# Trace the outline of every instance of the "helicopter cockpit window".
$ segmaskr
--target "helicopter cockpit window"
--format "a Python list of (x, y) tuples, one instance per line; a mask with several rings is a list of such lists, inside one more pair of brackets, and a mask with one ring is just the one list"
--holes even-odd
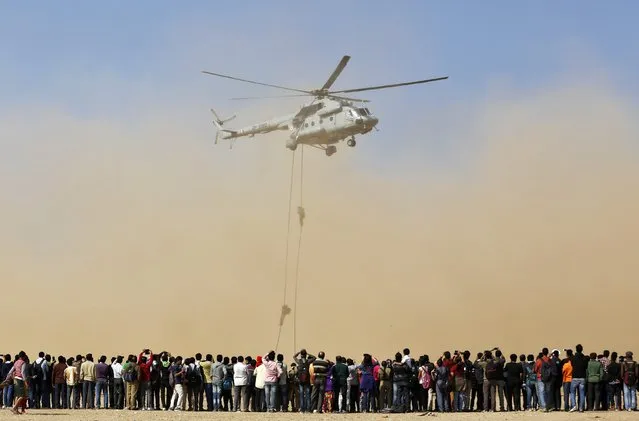
[(364, 108), (359, 108), (358, 110), (360, 114), (365, 116), (369, 114), (368, 109)]

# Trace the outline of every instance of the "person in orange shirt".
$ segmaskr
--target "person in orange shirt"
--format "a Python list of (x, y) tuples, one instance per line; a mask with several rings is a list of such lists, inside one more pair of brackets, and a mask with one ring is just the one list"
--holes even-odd
[(569, 402), (570, 398), (570, 391), (572, 379), (572, 374), (573, 370), (572, 368), (571, 359), (573, 355), (573, 351), (570, 349), (566, 349), (566, 358), (563, 362), (562, 369), (562, 377), (564, 400), (564, 411), (568, 412), (570, 410), (570, 406)]

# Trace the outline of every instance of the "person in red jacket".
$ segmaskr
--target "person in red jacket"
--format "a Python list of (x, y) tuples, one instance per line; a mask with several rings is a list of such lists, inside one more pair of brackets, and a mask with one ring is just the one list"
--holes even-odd
[(138, 364), (140, 368), (140, 394), (142, 401), (142, 410), (152, 410), (151, 399), (152, 392), (150, 385), (150, 372), (153, 359), (153, 355), (152, 351), (148, 349), (144, 349), (138, 357)]

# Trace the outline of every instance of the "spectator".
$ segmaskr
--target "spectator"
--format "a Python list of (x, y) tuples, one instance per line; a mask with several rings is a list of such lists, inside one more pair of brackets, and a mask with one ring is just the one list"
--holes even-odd
[[(580, 411), (578, 412), (583, 412), (585, 408), (585, 388), (587, 373), (587, 360), (583, 352), (583, 348), (581, 344), (576, 345), (576, 352), (571, 361), (573, 372), (573, 376), (571, 384), (571, 412)], [(577, 407), (577, 390), (579, 394), (578, 396), (579, 400)]]
[(517, 362), (517, 354), (510, 354), (510, 361), (505, 368), (507, 387), (507, 407), (508, 411), (521, 411), (521, 386), (524, 381), (524, 375), (522, 365)]
[(587, 395), (588, 410), (592, 411), (595, 410), (599, 410), (600, 398), (600, 386), (603, 376), (603, 366), (600, 361), (597, 360), (597, 353), (591, 353), (587, 366)]
[(297, 366), (297, 379), (299, 386), (299, 401), (300, 399), (299, 411), (303, 413), (311, 411), (310, 382), (310, 365), (315, 361), (316, 357), (307, 353), (307, 352), (304, 348), (294, 355), (294, 359)]
[(237, 363), (233, 367), (234, 393), (234, 407), (236, 412), (248, 412), (248, 406), (246, 389), (249, 382), (246, 363), (244, 365), (244, 358), (240, 355), (237, 359)]
[(134, 355), (129, 355), (127, 363), (123, 366), (122, 373), (122, 377), (126, 386), (126, 409), (130, 410), (134, 410), (138, 409), (137, 398), (140, 384), (141, 370)]
[(566, 358), (563, 362), (562, 367), (562, 381), (564, 397), (564, 411), (568, 412), (570, 409), (570, 391), (573, 375), (573, 370), (571, 360), (573, 356), (573, 353), (571, 349), (566, 349)]
[(617, 360), (618, 355), (617, 352), (612, 352), (608, 366), (608, 395), (610, 398), (611, 402), (614, 406), (615, 410), (619, 411), (622, 410), (622, 403), (621, 394), (622, 390), (621, 379), (621, 367)]
[(312, 363), (313, 370), (312, 383), (311, 408), (315, 414), (321, 412), (324, 399), (325, 387), (325, 383), (329, 368), (328, 361), (326, 361), (324, 352), (320, 351)]
[(372, 404), (371, 400), (374, 390), (374, 382), (373, 371), (374, 367), (377, 363), (370, 354), (364, 354), (362, 363), (357, 367), (360, 380), (360, 411), (366, 413), (372, 411)]
[(279, 368), (279, 375), (277, 383), (277, 398), (276, 409), (283, 412), (287, 412), (289, 403), (288, 398), (288, 368), (284, 361), (284, 356), (281, 354), (277, 354), (277, 364)]
[(636, 363), (633, 359), (633, 352), (627, 351), (625, 357), (624, 362), (621, 366), (621, 377), (623, 382), (625, 409), (628, 411), (635, 411), (637, 408), (636, 389), (637, 391), (637, 379), (639, 376), (638, 368)]
[(99, 363), (95, 366), (96, 380), (95, 397), (97, 410), (101, 408), (101, 396), (103, 393), (104, 399), (104, 408), (108, 408), (108, 402), (109, 398), (108, 393), (108, 384), (107, 380), (108, 372), (108, 366), (106, 363), (106, 356), (102, 355), (99, 359)]
[(65, 375), (65, 371), (67, 368), (66, 359), (62, 356), (58, 356), (58, 362), (53, 368), (52, 375), (54, 386), (54, 394), (53, 407), (56, 409), (67, 409), (66, 384)]
[(124, 409), (124, 399), (125, 395), (124, 390), (124, 383), (122, 377), (122, 368), (123, 356), (117, 356), (115, 362), (111, 365), (113, 373), (114, 391), (112, 398), (113, 406), (116, 409)]
[(86, 355), (86, 361), (83, 362), (80, 369), (80, 379), (83, 384), (83, 402), (82, 407), (85, 409), (94, 409), (94, 396), (96, 377), (95, 365), (93, 361), (93, 357), (90, 353)]
[(221, 397), (225, 371), (223, 361), (223, 356), (218, 354), (216, 357), (216, 362), (211, 365), (211, 385), (213, 406), (213, 410), (217, 412), (221, 407)]
[(212, 354), (207, 354), (204, 361), (202, 361), (200, 365), (203, 373), (204, 379), (204, 391), (206, 399), (208, 411), (213, 411), (213, 398), (212, 381), (211, 370), (213, 363), (213, 358)]
[(183, 365), (183, 360), (181, 356), (177, 356), (170, 368), (170, 383), (172, 383), (173, 391), (170, 402), (169, 410), (180, 411), (184, 409), (184, 373), (185, 369)]
[[(6, 384), (2, 392), (2, 400), (3, 408), (7, 409), (12, 406), (13, 398), (13, 393), (14, 387), (12, 382)], [(11, 358), (11, 354), (6, 354), (4, 357), (4, 363), (0, 367), (0, 381), (3, 382), (7, 379), (9, 373), (13, 367), (14, 363)], [(18, 356), (16, 356), (16, 361), (18, 360)]]

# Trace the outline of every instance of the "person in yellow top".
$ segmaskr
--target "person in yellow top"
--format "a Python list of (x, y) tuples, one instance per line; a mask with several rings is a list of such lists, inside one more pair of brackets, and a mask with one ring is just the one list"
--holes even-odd
[(85, 409), (94, 409), (94, 394), (96, 378), (95, 364), (94, 363), (92, 354), (90, 353), (86, 355), (86, 360), (80, 365), (80, 380), (82, 383), (82, 395), (83, 401), (81, 406)]
[(64, 371), (64, 377), (65, 377), (67, 393), (66, 392), (67, 405), (66, 407), (70, 409), (76, 409), (79, 404), (75, 405), (79, 400), (80, 392), (78, 386), (78, 374), (76, 369), (73, 365), (74, 360), (71, 356), (67, 362), (68, 366)]
[(570, 397), (570, 393), (572, 378), (573, 370), (572, 366), (571, 361), (573, 354), (572, 350), (568, 349), (566, 352), (567, 358), (563, 361), (562, 370), (562, 381), (563, 387), (564, 405), (564, 409), (567, 413), (570, 409), (570, 402), (569, 404)]
[(213, 357), (211, 354), (207, 354), (205, 360), (201, 361), (200, 365), (203, 371), (204, 377), (204, 390), (206, 398), (207, 404), (207, 410), (212, 412), (213, 408), (213, 397), (212, 384), (211, 369), (213, 362)]

